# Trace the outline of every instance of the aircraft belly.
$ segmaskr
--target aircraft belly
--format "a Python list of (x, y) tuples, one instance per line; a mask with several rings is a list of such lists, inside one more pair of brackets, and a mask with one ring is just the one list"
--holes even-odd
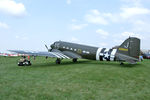
[(94, 60), (97, 60), (95, 58), (95, 54), (89, 54), (87, 55), (82, 55), (82, 58)]

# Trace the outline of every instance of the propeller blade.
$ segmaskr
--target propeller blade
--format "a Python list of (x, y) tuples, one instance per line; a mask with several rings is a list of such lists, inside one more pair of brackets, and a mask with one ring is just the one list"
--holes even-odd
[(50, 51), (52, 50), (50, 46), (50, 50), (47, 45), (44, 46), (47, 48), (48, 52), (52, 52)]
[(48, 49), (46, 50), (49, 50), (47, 45), (44, 46)]

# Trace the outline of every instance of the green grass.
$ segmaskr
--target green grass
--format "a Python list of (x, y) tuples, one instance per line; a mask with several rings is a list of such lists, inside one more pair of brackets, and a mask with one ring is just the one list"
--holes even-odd
[(46, 59), (42, 57), (38, 57), (35, 61), (32, 58), (32, 66), (26, 67), (18, 67), (17, 64), (18, 57), (0, 57), (0, 100), (150, 100), (150, 60), (145, 60), (135, 65), (126, 64), (121, 67), (118, 62), (104, 62), (85, 60), (81, 60), (80, 59), (78, 63), (74, 63), (70, 60), (63, 60), (61, 65), (55, 65), (55, 59), (50, 58)]

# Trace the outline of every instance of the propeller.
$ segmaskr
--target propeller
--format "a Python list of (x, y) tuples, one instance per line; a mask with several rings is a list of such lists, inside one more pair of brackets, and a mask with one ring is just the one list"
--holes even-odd
[(49, 53), (50, 51), (51, 53), (52, 48), (50, 47), (49, 49), (48, 47), (45, 43), (45, 46)]

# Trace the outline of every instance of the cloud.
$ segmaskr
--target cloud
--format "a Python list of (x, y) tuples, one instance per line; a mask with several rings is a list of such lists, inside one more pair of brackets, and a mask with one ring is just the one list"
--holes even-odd
[(139, 15), (141, 15), (150, 14), (150, 10), (146, 8), (134, 7), (130, 7), (132, 8), (124, 7), (126, 8), (121, 8), (122, 12), (120, 14), (121, 17), (126, 19), (129, 18)]
[(67, 0), (67, 4), (70, 5), (71, 4), (71, 0)]
[(17, 39), (24, 40), (28, 40), (29, 38), (28, 37), (23, 35), (21, 36), (16, 35), (15, 38)]
[(71, 27), (72, 30), (80, 30), (88, 26), (88, 24), (77, 24), (79, 25), (75, 24), (72, 24)]
[(13, 0), (0, 0), (0, 12), (12, 15), (13, 16), (22, 16), (26, 15), (26, 9), (22, 3), (17, 3)]
[(141, 39), (141, 38), (145, 38), (139, 34), (136, 34), (132, 32), (124, 32), (120, 34), (122, 35), (121, 36), (128, 38), (129, 37), (137, 37)]
[(133, 27), (132, 25), (133, 29), (132, 29), (134, 32), (147, 33), (149, 34), (150, 30), (150, 25), (149, 21), (137, 20), (133, 22)]
[(109, 23), (107, 21), (101, 13), (96, 9), (92, 10), (91, 9), (90, 13), (85, 15), (85, 20), (90, 23), (97, 24), (107, 25)]
[(10, 27), (5, 23), (0, 22), (0, 28), (8, 29)]
[(131, 4), (134, 6), (141, 6), (142, 4), (141, 5), (141, 0), (120, 0), (126, 3), (128, 3), (128, 5)]
[(71, 40), (71, 42), (79, 42), (79, 39), (75, 37), (72, 37)]
[(72, 22), (77, 22), (77, 20), (76, 19), (72, 19)]
[(101, 37), (105, 39), (109, 34), (109, 33), (101, 29), (97, 29), (99, 30), (96, 30), (96, 34), (97, 32)]
[(105, 47), (109, 44), (102, 42), (104, 43), (100, 43), (98, 44), (99, 46), (100, 47)]

